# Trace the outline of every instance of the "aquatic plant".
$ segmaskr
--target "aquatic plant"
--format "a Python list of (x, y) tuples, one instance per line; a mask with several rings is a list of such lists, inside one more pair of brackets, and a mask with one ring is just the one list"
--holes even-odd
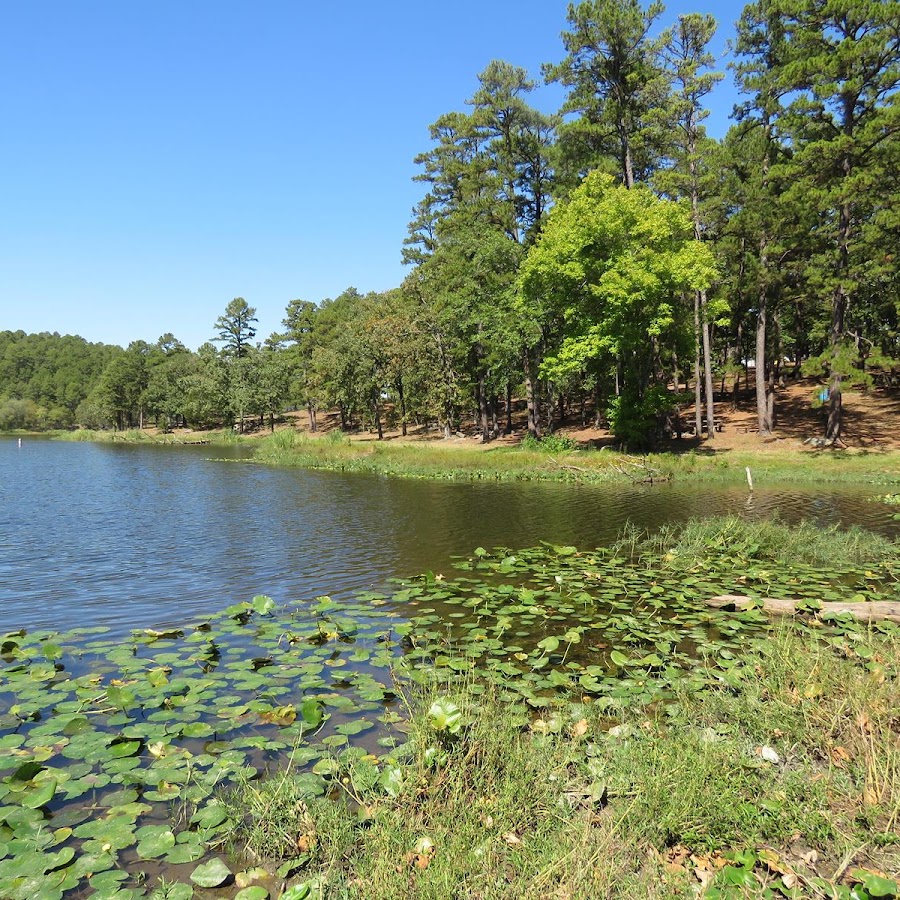
[[(459, 577), (427, 574), (395, 585), (389, 593), (367, 592), (344, 604), (325, 596), (280, 609), (265, 595), (231, 606), (208, 620), (134, 632), (129, 641), (109, 640), (97, 629), (5, 633), (0, 642), (0, 895), (11, 900), (93, 892), (100, 897), (141, 897), (150, 889), (180, 896), (241, 889), (312, 891), (334, 855), (287, 854), (283, 842), (273, 841), (264, 853), (239, 830), (232, 791), (258, 792), (261, 809), (278, 806), (282, 795), (295, 805), (299, 825), (338, 813), (321, 811), (337, 797), (348, 797), (357, 813), (376, 799), (408, 798), (423, 764), (444, 772), (472, 735), (485, 697), (496, 701), (514, 731), (536, 724), (547, 736), (567, 731), (567, 705), (584, 706), (631, 729), (640, 727), (628, 711), (665, 710), (699, 697), (747, 693), (761, 682), (753, 641), (771, 631), (772, 624), (758, 608), (732, 614), (708, 607), (705, 599), (723, 592), (794, 597), (808, 610), (798, 632), (885, 690), (897, 691), (896, 626), (886, 622), (868, 627), (827, 613), (827, 601), (895, 599), (900, 562), (893, 556), (861, 565), (841, 561), (827, 567), (716, 553), (674, 570), (665, 555), (628, 558), (617, 548), (582, 552), (573, 547), (549, 545), (521, 551), (479, 549), (457, 563)], [(896, 760), (887, 729), (882, 754), (872, 761), (868, 833), (888, 835), (897, 822)], [(430, 698), (417, 732), (431, 736), (424, 742), (407, 733), (417, 691)], [(262, 878), (248, 849), (258, 856), (279, 857)], [(819, 820), (809, 819), (808, 837), (818, 839)]]

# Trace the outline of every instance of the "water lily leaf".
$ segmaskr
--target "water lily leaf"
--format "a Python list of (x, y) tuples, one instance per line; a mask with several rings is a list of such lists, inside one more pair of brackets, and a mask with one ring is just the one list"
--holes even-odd
[(150, 900), (192, 900), (193, 896), (193, 889), (190, 885), (181, 882), (177, 883), (167, 883), (164, 888), (160, 887), (150, 895)]
[(141, 740), (124, 740), (115, 742), (108, 747), (106, 751), (106, 756), (114, 760), (124, 760), (137, 754), (141, 748), (142, 744)]
[(398, 766), (388, 766), (383, 771), (378, 782), (384, 791), (391, 797), (399, 797), (403, 790), (404, 785), (404, 781), (402, 769)]
[(623, 667), (629, 665), (631, 661), (625, 654), (617, 650), (612, 650), (609, 655), (612, 663), (618, 667)]
[(315, 728), (322, 722), (324, 715), (324, 709), (322, 703), (315, 699), (310, 698), (301, 703), (300, 714), (304, 722), (308, 725)]
[(22, 801), (22, 805), (29, 809), (37, 809), (44, 806), (50, 802), (56, 793), (57, 787), (57, 779), (52, 779), (47, 782), (37, 787), (32, 791), (28, 793)]
[(172, 864), (184, 864), (197, 861), (203, 857), (206, 851), (203, 845), (199, 843), (187, 843), (177, 844), (164, 855), (164, 862)]
[(296, 720), (297, 716), (297, 711), (293, 704), (286, 705), (277, 707), (260, 715), (260, 721), (281, 726), (290, 724)]
[[(269, 892), (266, 888), (257, 885), (244, 888), (235, 895), (235, 900), (266, 900), (270, 897)], [(286, 895), (283, 892), (282, 898)]]
[(538, 642), (537, 647), (544, 651), (551, 653), (557, 650), (560, 644), (560, 638), (549, 636)]
[(198, 811), (192, 816), (191, 821), (204, 829), (210, 829), (219, 825), (227, 819), (227, 810), (221, 803), (210, 803)]
[(217, 887), (223, 884), (227, 879), (231, 877), (232, 873), (226, 864), (220, 858), (216, 857), (203, 864), (196, 867), (190, 876), (191, 881), (201, 887), (210, 888)]
[(257, 595), (252, 599), (251, 604), (254, 611), (255, 612), (260, 615), (268, 615), (275, 608), (275, 604), (271, 597), (263, 595)]
[(349, 722), (343, 723), (337, 726), (335, 730), (340, 734), (350, 736), (358, 734), (374, 727), (374, 723), (366, 719), (360, 719)]
[(137, 854), (143, 859), (153, 859), (164, 855), (175, 846), (176, 840), (174, 833), (165, 826), (145, 826), (137, 831), (138, 844), (136, 850)]
[(45, 769), (45, 766), (33, 761), (30, 761), (18, 767), (11, 777), (13, 781), (26, 782), (31, 781), (36, 775)]
[(280, 900), (307, 900), (310, 898), (312, 889), (309, 883), (305, 882), (291, 887), (281, 894)]
[(106, 870), (93, 875), (89, 880), (89, 884), (94, 891), (104, 897), (111, 897), (115, 895), (121, 883), (129, 878), (128, 872), (118, 870)]

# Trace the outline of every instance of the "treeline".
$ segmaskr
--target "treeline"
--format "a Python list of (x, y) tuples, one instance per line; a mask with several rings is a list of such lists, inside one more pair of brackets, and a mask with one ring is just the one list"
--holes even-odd
[[(387, 412), (400, 424), (434, 421), (449, 434), (474, 415), (485, 441), (511, 426), (512, 399), (525, 399), (529, 432), (539, 437), (567, 416), (595, 416), (633, 447), (651, 443), (678, 402), (693, 402), (695, 427), (713, 437), (713, 385), (739, 372), (753, 373), (760, 433), (774, 429), (784, 365), (821, 379), (812, 402), (827, 404), (827, 439), (841, 438), (844, 388), (869, 384), (873, 370), (894, 365), (898, 353), (898, 259), (900, 152), (900, 2), (863, 0), (760, 0), (745, 7), (733, 39), (735, 62), (729, 73), (717, 71), (709, 46), (717, 25), (711, 16), (693, 13), (664, 24), (661, 3), (644, 7), (636, 0), (592, 0), (570, 5), (560, 61), (544, 66), (543, 78), (564, 85), (567, 97), (558, 115), (543, 114), (529, 101), (537, 85), (522, 68), (495, 60), (479, 75), (476, 93), (431, 125), (431, 146), (417, 158), (423, 189), (403, 252), (411, 272), (396, 290), (364, 295), (353, 289), (318, 304), (295, 299), (285, 310), (284, 332), (255, 345), (254, 309), (237, 297), (216, 324), (219, 342), (190, 353), (169, 336), (150, 346), (139, 341), (107, 359), (101, 375), (74, 407), (53, 396), (43, 407), (68, 409), (80, 424), (137, 425), (144, 417), (200, 424), (272, 416), (287, 405), (306, 407), (314, 429), (319, 409), (339, 409), (346, 428), (361, 420), (381, 433)], [(742, 92), (731, 129), (721, 142), (708, 138), (703, 125), (709, 93), (727, 73)], [(41, 402), (0, 369), (0, 398)]]
[(45, 429), (69, 427), (76, 423), (78, 410), (112, 359), (123, 352), (121, 347), (89, 342), (78, 336), (61, 336), (55, 333), (27, 334), (22, 331), (1, 331), (0, 336), (0, 430), (23, 428)]

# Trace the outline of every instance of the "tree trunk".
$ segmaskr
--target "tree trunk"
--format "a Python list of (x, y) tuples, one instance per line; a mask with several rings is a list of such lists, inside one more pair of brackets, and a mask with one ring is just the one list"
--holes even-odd
[(512, 385), (508, 380), (506, 386), (505, 407), (506, 419), (505, 434), (509, 435), (513, 433), (512, 410)]
[(699, 293), (694, 292), (694, 327), (695, 347), (694, 370), (695, 392), (695, 434), (699, 438), (702, 432), (702, 396), (701, 363), (700, 315), (700, 302)]
[[(837, 442), (841, 441), (843, 421), (842, 396), (842, 376), (840, 367), (835, 364), (840, 351), (845, 329), (845, 321), (848, 299), (846, 288), (842, 280), (849, 268), (849, 246), (851, 226), (851, 213), (849, 204), (845, 203), (840, 208), (838, 243), (839, 249), (838, 284), (832, 297), (832, 319), (830, 331), (830, 341), (832, 357), (829, 405), (825, 436), (828, 441)], [(844, 163), (845, 174), (849, 175), (849, 162)]]
[[(768, 436), (772, 430), (772, 423), (770, 415), (766, 373), (766, 342), (767, 320), (767, 307), (765, 286), (761, 285), (758, 295), (758, 307), (755, 353), (755, 378), (756, 400), (759, 435)], [(760, 260), (761, 268), (765, 269), (765, 250), (761, 248)]]
[(372, 407), (374, 422), (376, 428), (379, 441), (383, 440), (383, 427), (380, 414), (380, 405), (377, 399), (373, 399), (372, 403)]
[(530, 351), (526, 348), (523, 355), (524, 380), (526, 395), (528, 433), (535, 439), (539, 439), (541, 435), (541, 429), (538, 414), (538, 408), (539, 400), (532, 370)]
[(401, 433), (405, 438), (407, 435), (407, 412), (405, 399), (405, 395), (402, 377), (398, 377), (396, 385), (400, 407), (401, 419)]
[(703, 342), (704, 368), (707, 415), (707, 438), (713, 441), (715, 432), (714, 427), (714, 395), (712, 375), (711, 346), (710, 325), (707, 314), (707, 297), (706, 290), (699, 292), (699, 297), (701, 312), (701, 330)]
[(307, 403), (307, 408), (310, 432), (313, 433), (317, 432), (317, 419), (314, 401), (310, 400)]
[(619, 134), (623, 182), (626, 188), (631, 189), (634, 185), (634, 179), (633, 162), (630, 143), (630, 139), (624, 123), (620, 122)]
[[(819, 612), (848, 613), (857, 621), (870, 622), (886, 620), (900, 624), (900, 603), (889, 601), (867, 601), (863, 602), (841, 601), (826, 601)], [(766, 612), (777, 615), (796, 615), (799, 601), (771, 597), (753, 598), (743, 595), (722, 595), (707, 598), (706, 602), (709, 606), (727, 610), (732, 609), (741, 610), (761, 607)]]
[(482, 371), (479, 375), (477, 385), (477, 397), (482, 443), (487, 443), (491, 441), (490, 424), (490, 413), (487, 395), (486, 394), (485, 375)]
[(552, 384), (547, 382), (546, 399), (546, 433), (551, 434), (554, 432), (553, 412), (554, 408), (553, 388)]

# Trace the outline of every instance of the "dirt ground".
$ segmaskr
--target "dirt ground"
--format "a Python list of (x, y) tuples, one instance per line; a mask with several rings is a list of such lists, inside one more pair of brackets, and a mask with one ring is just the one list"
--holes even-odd
[[(722, 430), (716, 433), (712, 441), (686, 434), (681, 438), (662, 442), (656, 449), (660, 451), (686, 451), (703, 445), (706, 449), (765, 452), (804, 448), (806, 439), (823, 437), (826, 410), (813, 408), (810, 403), (822, 386), (813, 379), (796, 379), (778, 390), (776, 404), (776, 428), (772, 435), (762, 439), (756, 430), (755, 396), (752, 391), (742, 391), (735, 406), (730, 395), (716, 394), (715, 417), (722, 422)], [(848, 449), (884, 450), (900, 450), (900, 388), (875, 387), (864, 391), (849, 391), (844, 393), (845, 424), (843, 438)], [(481, 443), (479, 430), (471, 421), (447, 442), (439, 429), (410, 426), (404, 438), (398, 428), (385, 428), (385, 441), (402, 443), (423, 441), (485, 449), (517, 445), (526, 433), (525, 412), (517, 408), (513, 418), (514, 429), (511, 435), (502, 435), (487, 445)], [(615, 442), (606, 429), (582, 428), (578, 422), (565, 422), (556, 430), (586, 447), (600, 447)], [(277, 428), (291, 427), (302, 432), (308, 432), (308, 422), (305, 410), (287, 414)], [(320, 412), (318, 416), (319, 432), (324, 433), (340, 426), (337, 412)], [(360, 428), (349, 436), (352, 441), (369, 442), (377, 440), (377, 434)], [(248, 422), (248, 434), (263, 436), (269, 433), (268, 427), (256, 428)], [(175, 438), (199, 438), (203, 434), (179, 429)], [(682, 420), (693, 421), (693, 407), (682, 407)]]

